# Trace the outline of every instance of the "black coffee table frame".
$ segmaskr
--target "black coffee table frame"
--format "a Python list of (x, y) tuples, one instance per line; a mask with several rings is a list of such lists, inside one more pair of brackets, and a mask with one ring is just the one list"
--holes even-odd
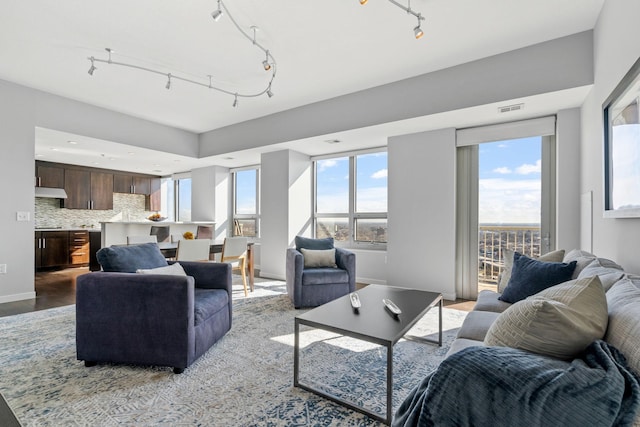
[[(294, 386), (314, 393), (348, 408), (362, 413), (386, 424), (390, 424), (392, 416), (393, 366), (393, 346), (403, 337), (409, 340), (442, 345), (442, 315), (443, 301), (442, 294), (412, 289), (375, 285), (370, 285), (358, 291), (363, 306), (357, 312), (352, 309), (348, 295), (347, 295), (295, 317), (294, 370)], [(313, 387), (300, 381), (299, 375), (300, 341), (300, 325), (303, 325), (336, 333), (380, 345), (387, 349), (387, 360), (386, 417), (381, 415), (355, 403)], [(439, 308), (438, 340), (404, 335), (436, 304)], [(398, 316), (392, 315), (382, 303), (383, 297), (392, 300), (403, 312)]]

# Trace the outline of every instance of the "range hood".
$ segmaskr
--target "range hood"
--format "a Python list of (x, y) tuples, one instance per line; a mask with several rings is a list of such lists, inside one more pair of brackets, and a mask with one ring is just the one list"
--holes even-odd
[(35, 187), (35, 197), (66, 199), (67, 195), (64, 189), (59, 188)]

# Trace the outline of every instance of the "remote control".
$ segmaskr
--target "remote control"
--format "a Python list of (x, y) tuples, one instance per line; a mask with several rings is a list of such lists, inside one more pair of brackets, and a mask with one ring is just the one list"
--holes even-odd
[(383, 302), (386, 307), (389, 311), (395, 315), (397, 315), (401, 314), (401, 312), (400, 308), (395, 305), (392, 301), (387, 299), (383, 299)]
[(355, 292), (354, 292), (350, 294), (350, 299), (352, 307), (357, 310), (358, 309), (361, 307), (361, 303), (358, 294)]

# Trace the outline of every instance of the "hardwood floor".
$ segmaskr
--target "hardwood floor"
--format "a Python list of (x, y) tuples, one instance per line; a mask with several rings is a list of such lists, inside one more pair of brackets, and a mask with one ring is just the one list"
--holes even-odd
[(32, 299), (0, 304), (0, 317), (30, 312), (74, 304), (75, 302), (75, 278), (79, 275), (84, 274), (89, 272), (88, 267), (51, 271), (35, 273), (35, 284), (36, 298)]
[[(35, 282), (36, 298), (32, 299), (0, 304), (0, 317), (8, 316), (53, 308), (68, 305), (75, 304), (75, 280), (78, 275), (89, 273), (88, 267), (42, 272), (35, 273)], [(457, 300), (453, 301), (445, 300), (444, 306), (451, 308), (464, 311), (471, 311), (476, 301)], [(358, 289), (366, 285), (358, 284)], [(259, 272), (256, 272), (257, 277)]]

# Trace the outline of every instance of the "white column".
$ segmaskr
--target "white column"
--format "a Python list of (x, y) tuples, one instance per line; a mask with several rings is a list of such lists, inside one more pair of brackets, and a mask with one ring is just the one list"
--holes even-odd
[(455, 286), (456, 180), (456, 163), (455, 128), (438, 130), (389, 138), (388, 149), (388, 223), (389, 241), (387, 247), (387, 285), (406, 287), (442, 293), (446, 299), (455, 299)]
[(228, 168), (217, 166), (194, 169), (191, 174), (192, 180), (192, 221), (215, 221), (215, 239), (222, 239), (228, 235), (230, 218), (229, 220), (230, 211), (229, 207), (230, 193), (230, 176)]
[(284, 150), (263, 154), (261, 158), (261, 224), (260, 275), (264, 277), (285, 280), (286, 260), (286, 250), (293, 242), (296, 235), (310, 235), (312, 221), (311, 202), (311, 163), (308, 156), (291, 150)]
[(556, 243), (556, 248), (569, 250), (575, 248), (580, 248), (580, 211), (581, 203), (580, 180), (581, 115), (579, 107), (574, 109), (562, 110), (557, 113), (556, 142), (556, 231), (557, 236)]

